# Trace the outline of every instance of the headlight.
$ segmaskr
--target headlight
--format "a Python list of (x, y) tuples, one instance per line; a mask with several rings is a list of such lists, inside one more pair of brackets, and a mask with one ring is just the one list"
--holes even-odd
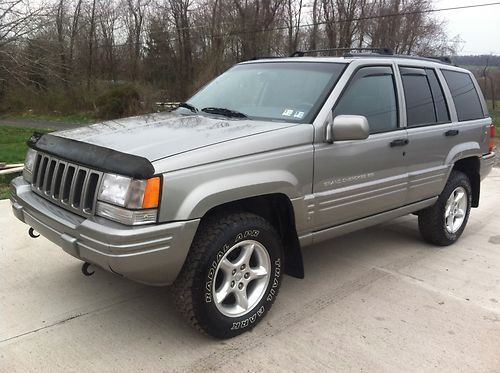
[(29, 148), (26, 155), (24, 167), (25, 167), (25, 170), (31, 173), (33, 170), (34, 165), (36, 157), (36, 151), (30, 148)]
[(98, 200), (106, 202), (130, 209), (155, 208), (158, 206), (160, 181), (159, 177), (146, 180), (138, 180), (118, 175), (110, 174), (105, 174), (102, 181), (98, 196)]
[(146, 180), (138, 180), (123, 176), (111, 174), (104, 174), (98, 194), (97, 215), (117, 221), (124, 224), (134, 225), (155, 222), (157, 214), (157, 208), (159, 203), (160, 187), (160, 178), (156, 177)]

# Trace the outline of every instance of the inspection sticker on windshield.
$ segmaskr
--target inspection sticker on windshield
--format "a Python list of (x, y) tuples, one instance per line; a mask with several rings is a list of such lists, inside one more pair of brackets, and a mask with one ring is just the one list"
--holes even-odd
[(301, 119), (303, 118), (305, 113), (301, 111), (296, 111), (294, 115), (292, 116), (295, 118)]
[(289, 117), (293, 115), (294, 111), (295, 110), (289, 109), (285, 109), (282, 114), (282, 116), (287, 116)]

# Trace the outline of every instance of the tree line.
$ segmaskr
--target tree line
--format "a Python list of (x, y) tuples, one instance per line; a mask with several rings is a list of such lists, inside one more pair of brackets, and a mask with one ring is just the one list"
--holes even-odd
[(114, 85), (128, 82), (141, 89), (142, 96), (158, 100), (184, 100), (206, 82), (237, 62), (261, 56), (285, 56), (297, 50), (332, 48), (387, 47), (400, 54), (449, 55), (455, 53), (459, 40), (446, 35), (444, 24), (428, 12), (432, 7), (432, 0), (42, 0), (3, 0), (0, 4), (0, 109), (15, 110), (52, 97), (52, 102), (43, 103), (50, 109), (74, 110), (92, 109), (96, 95)]

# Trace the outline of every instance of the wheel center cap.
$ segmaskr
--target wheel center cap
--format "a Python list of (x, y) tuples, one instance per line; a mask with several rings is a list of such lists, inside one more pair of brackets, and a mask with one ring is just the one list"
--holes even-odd
[(243, 274), (240, 272), (239, 272), (234, 275), (236, 276), (234, 276), (236, 281), (240, 281), (243, 277)]

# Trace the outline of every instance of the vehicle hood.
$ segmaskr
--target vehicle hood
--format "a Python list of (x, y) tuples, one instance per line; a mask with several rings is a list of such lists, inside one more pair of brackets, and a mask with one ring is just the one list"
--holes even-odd
[(118, 120), (108, 121), (92, 125), (54, 133), (54, 135), (79, 141), (143, 157), (152, 162), (164, 158), (212, 145), (262, 133), (289, 127), (296, 124), (283, 122), (270, 122), (212, 117), (197, 115), (180, 115), (172, 113), (158, 113)]

